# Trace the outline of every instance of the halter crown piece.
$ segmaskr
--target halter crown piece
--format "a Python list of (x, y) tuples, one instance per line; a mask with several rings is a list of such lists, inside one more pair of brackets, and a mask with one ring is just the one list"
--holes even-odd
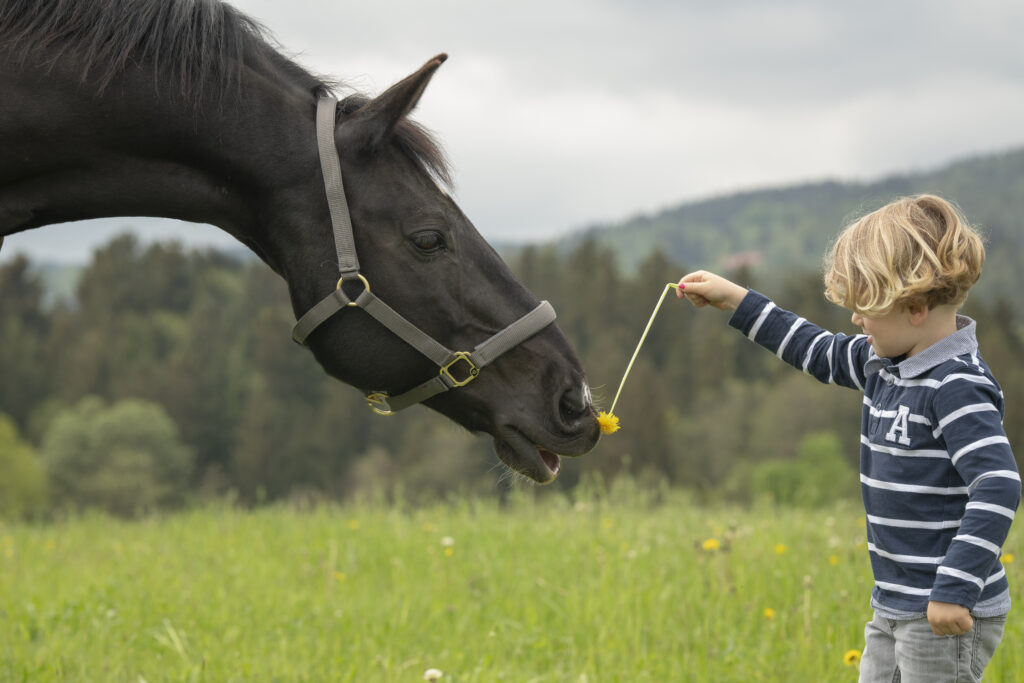
[[(303, 346), (312, 332), (334, 315), (346, 307), (360, 307), (400, 338), (438, 365), (439, 373), (421, 384), (397, 396), (390, 396), (384, 391), (371, 392), (366, 397), (369, 406), (376, 414), (389, 415), (450, 389), (466, 385), (478, 376), (481, 369), (512, 348), (525, 341), (554, 321), (556, 317), (553, 307), (546, 301), (478, 345), (471, 351), (452, 351), (432, 338), (371, 293), (369, 282), (359, 271), (350, 215), (344, 191), (339, 158), (334, 139), (337, 99), (325, 93), (318, 98), (316, 124), (320, 160), (331, 217), (338, 261), (339, 279), (335, 290), (326, 296), (299, 319), (292, 331), (292, 339)], [(350, 300), (341, 287), (343, 280), (359, 279), (365, 288), (356, 298)]]

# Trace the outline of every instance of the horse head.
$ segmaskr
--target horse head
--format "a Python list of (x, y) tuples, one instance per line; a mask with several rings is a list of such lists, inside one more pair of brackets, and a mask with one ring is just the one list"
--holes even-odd
[[(356, 98), (341, 102), (335, 117), (334, 140), (338, 152), (361, 278), (338, 283), (354, 301), (365, 287), (414, 325), (447, 348), (470, 350), (536, 308), (538, 303), (481, 236), (438, 181), (446, 172), (427, 136), (407, 119), (443, 58), (442, 54), (374, 99)], [(481, 370), (472, 382), (426, 399), (426, 405), (472, 431), (492, 435), (498, 457), (513, 470), (543, 484), (554, 479), (559, 469), (559, 455), (577, 456), (593, 448), (599, 433), (583, 368), (569, 343), (557, 327), (549, 324)], [(370, 394), (397, 396), (438, 374), (438, 366), (359, 307), (344, 307), (316, 328), (305, 341), (327, 373)], [(295, 307), (300, 315), (307, 303)]]

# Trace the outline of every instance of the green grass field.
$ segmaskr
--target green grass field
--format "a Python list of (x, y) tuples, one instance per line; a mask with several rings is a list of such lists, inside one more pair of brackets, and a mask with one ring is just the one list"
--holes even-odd
[[(545, 489), (512, 496), (510, 503), (462, 502), (405, 510), (381, 504), (295, 508), (280, 505), (246, 512), (226, 505), (128, 523), (94, 515), (45, 525), (0, 525), (0, 681), (421, 681), (428, 667), (444, 671), (443, 681), (856, 681), (857, 670), (843, 663), (846, 652), (861, 649), (871, 584), (860, 509), (851, 505), (822, 511), (698, 507), (675, 493), (655, 505), (627, 486), (576, 502)], [(987, 681), (1024, 681), (1024, 620), (1012, 613), (1004, 641), (986, 676)], [(1006, 562), (1015, 601), (1022, 605), (1022, 564)], [(1021, 552), (1020, 524), (1005, 547), (1007, 553)]]

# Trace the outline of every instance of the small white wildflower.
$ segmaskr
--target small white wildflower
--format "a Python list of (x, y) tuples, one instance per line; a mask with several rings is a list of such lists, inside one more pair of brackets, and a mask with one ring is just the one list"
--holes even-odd
[(440, 670), (435, 668), (428, 668), (424, 673), (424, 679), (428, 681), (434, 681), (438, 680), (443, 677), (444, 673)]
[(450, 547), (454, 546), (455, 541), (453, 537), (449, 536), (446, 536), (441, 539), (441, 545), (445, 547)]

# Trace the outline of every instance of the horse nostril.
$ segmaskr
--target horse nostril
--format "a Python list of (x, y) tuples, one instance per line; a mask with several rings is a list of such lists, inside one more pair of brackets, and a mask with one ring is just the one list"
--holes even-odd
[(573, 386), (563, 393), (560, 399), (559, 407), (562, 419), (568, 423), (574, 422), (582, 417), (591, 413), (591, 407), (589, 399), (589, 393), (583, 386)]

